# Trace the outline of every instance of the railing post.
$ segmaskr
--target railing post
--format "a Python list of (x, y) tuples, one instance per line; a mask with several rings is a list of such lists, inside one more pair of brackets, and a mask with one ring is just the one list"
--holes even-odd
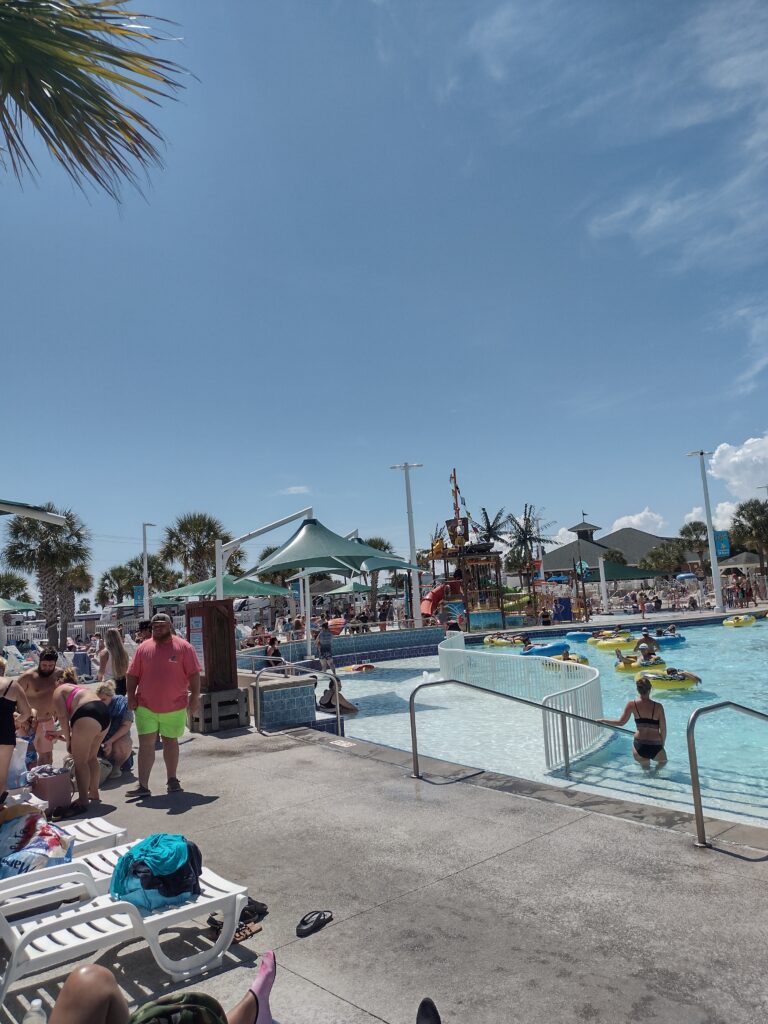
[(410, 722), (412, 745), (412, 778), (421, 779), (419, 762), (415, 716), (415, 699), (416, 689), (411, 693), (409, 704)]
[(564, 771), (566, 775), (570, 775), (569, 745), (568, 740), (567, 722), (566, 716), (560, 712), (561, 733), (564, 764)]
[(702, 848), (710, 848), (712, 844), (707, 842), (701, 795), (700, 783), (694, 732), (699, 712), (698, 708), (691, 716), (688, 723), (686, 733), (689, 759), (692, 793), (697, 835), (695, 846)]

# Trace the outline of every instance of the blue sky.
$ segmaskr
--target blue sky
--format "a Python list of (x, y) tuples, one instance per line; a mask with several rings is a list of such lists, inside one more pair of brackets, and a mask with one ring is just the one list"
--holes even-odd
[(384, 535), (407, 552), (402, 478), (389, 465), (404, 460), (424, 462), (413, 478), (418, 542), (451, 513), (448, 475), (455, 465), (470, 509), (540, 505), (554, 532), (578, 521), (582, 509), (607, 530), (618, 520), (673, 534), (702, 499), (697, 466), (683, 454), (694, 447), (717, 449), (710, 486), (722, 525), (732, 505), (768, 482), (765, 394), (768, 347), (768, 6), (758, 2), (647, 4), (425, 0), (283, 0), (278, 5), (231, 0), (215, 9), (196, 0), (148, 0), (141, 7), (178, 22), (163, 50), (197, 76), (156, 115), (166, 139), (165, 169), (153, 173), (144, 198), (126, 189), (123, 204), (77, 191), (43, 153), (36, 182), (2, 178), (4, 375), (10, 415), (8, 497), (75, 507), (94, 532), (94, 572), (139, 552), (142, 519), (165, 525), (180, 513), (204, 508), (239, 534), (310, 503), (332, 529)]

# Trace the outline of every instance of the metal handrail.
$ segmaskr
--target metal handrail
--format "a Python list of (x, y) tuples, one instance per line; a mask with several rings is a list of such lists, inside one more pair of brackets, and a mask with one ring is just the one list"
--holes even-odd
[[(284, 662), (276, 665), (266, 666), (257, 672), (253, 681), (250, 685), (255, 688), (254, 699), (254, 706), (255, 726), (257, 731), (261, 733), (261, 709), (259, 695), (259, 682), (262, 675), (267, 672), (276, 672), (283, 668), (286, 677), (292, 674), (293, 668), (297, 665), (304, 664), (304, 662)], [(336, 700), (336, 714), (337, 736), (341, 736), (341, 721), (339, 701)], [(312, 675), (330, 678), (335, 678), (332, 674), (324, 670), (312, 669)]]
[(768, 714), (746, 706), (730, 701), (725, 701), (695, 709), (689, 719), (686, 732), (697, 835), (695, 846), (705, 848), (711, 848), (712, 844), (707, 841), (703, 814), (697, 756), (695, 742), (695, 727), (699, 717), (705, 714), (728, 708), (768, 721)]
[(415, 715), (415, 696), (421, 689), (437, 686), (456, 685), (503, 698), (553, 714), (560, 715), (561, 732), (564, 758), (564, 773), (570, 775), (570, 762), (566, 719), (569, 718), (595, 724), (614, 731), (634, 736), (633, 731), (563, 710), (549, 707), (541, 703), (503, 693), (484, 687), (454, 679), (442, 679), (419, 684), (410, 694), (409, 705), (412, 745), (413, 778), (420, 779), (419, 762)]

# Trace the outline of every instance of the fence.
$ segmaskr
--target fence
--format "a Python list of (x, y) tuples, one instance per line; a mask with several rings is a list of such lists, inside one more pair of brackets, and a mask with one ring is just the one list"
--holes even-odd
[[(598, 669), (589, 666), (542, 657), (521, 656), (466, 650), (463, 633), (455, 632), (438, 645), (441, 676), (484, 687), (499, 693), (534, 701), (542, 705), (593, 719), (602, 717), (602, 697)], [(564, 764), (561, 724), (562, 716), (542, 712), (542, 719), (546, 766), (553, 769)], [(587, 753), (605, 738), (599, 726), (568, 719), (568, 742), (571, 759)]]

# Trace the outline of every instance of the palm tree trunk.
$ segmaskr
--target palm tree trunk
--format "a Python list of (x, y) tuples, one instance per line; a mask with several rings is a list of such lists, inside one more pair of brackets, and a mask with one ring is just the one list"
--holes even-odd
[(193, 560), (193, 561), (190, 567), (190, 582), (201, 582), (209, 577), (208, 567), (204, 558), (203, 558)]
[(372, 622), (377, 622), (377, 617), (376, 611), (377, 609), (378, 585), (379, 575), (379, 571), (371, 571), (370, 582), (371, 588), (369, 600)]
[(38, 586), (40, 593), (41, 604), (45, 619), (48, 646), (56, 648), (58, 640), (58, 607), (56, 587), (56, 576), (55, 571), (47, 567), (43, 567), (38, 570), (37, 577)]
[(73, 589), (68, 586), (63, 586), (58, 593), (58, 601), (60, 610), (59, 631), (59, 649), (63, 651), (66, 650), (68, 629), (69, 623), (74, 620), (75, 608), (75, 594)]

